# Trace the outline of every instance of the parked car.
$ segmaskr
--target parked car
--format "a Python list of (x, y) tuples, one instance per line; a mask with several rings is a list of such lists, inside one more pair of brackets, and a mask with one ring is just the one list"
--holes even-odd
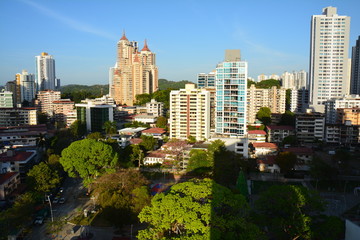
[(61, 197), (63, 198), (60, 198), (59, 203), (61, 204), (65, 203), (65, 198)]
[(41, 216), (37, 216), (34, 221), (34, 224), (37, 225), (42, 225), (44, 222), (44, 218)]
[(54, 198), (52, 203), (55, 204), (57, 204), (59, 202), (59, 198), (57, 197)]

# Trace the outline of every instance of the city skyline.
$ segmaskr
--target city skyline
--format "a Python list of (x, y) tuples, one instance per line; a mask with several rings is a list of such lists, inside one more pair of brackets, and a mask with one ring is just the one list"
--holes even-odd
[[(360, 2), (355, 0), (345, 1), (336, 0), (328, 1), (304, 1), (290, 7), (287, 1), (277, 1), (270, 4), (265, 1), (257, 1), (257, 3), (229, 1), (220, 5), (210, 1), (171, 3), (164, 1), (154, 3), (140, 1), (136, 6), (129, 2), (109, 1), (105, 4), (101, 2), (75, 1), (36, 1), (24, 0), (10, 1), (6, 0), (0, 2), (1, 37), (0, 42), (0, 85), (4, 85), (8, 81), (14, 80), (16, 74), (25, 69), (30, 73), (35, 73), (34, 57), (45, 51), (56, 58), (56, 77), (61, 79), (62, 85), (73, 84), (91, 85), (96, 84), (108, 84), (108, 70), (116, 60), (116, 44), (120, 39), (124, 30), (131, 41), (135, 39), (141, 43), (141, 39), (147, 39), (149, 47), (157, 56), (157, 64), (159, 68), (159, 77), (174, 81), (186, 80), (197, 82), (197, 73), (207, 73), (215, 69), (217, 64), (223, 61), (223, 50), (228, 49), (242, 49), (242, 59), (248, 62), (249, 76), (255, 78), (260, 74), (270, 75), (274, 73), (280, 75), (285, 71), (308, 71), (310, 46), (310, 26), (311, 16), (320, 13), (323, 8), (330, 6), (337, 7), (339, 15), (351, 16), (350, 47), (355, 45), (356, 40), (360, 34), (360, 21), (357, 10), (360, 6)], [(129, 11), (120, 11), (131, 8), (135, 10)]]

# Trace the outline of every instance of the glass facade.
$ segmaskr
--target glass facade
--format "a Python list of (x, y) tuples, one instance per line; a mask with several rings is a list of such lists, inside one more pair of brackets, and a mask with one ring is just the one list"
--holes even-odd
[(244, 136), (246, 133), (246, 117), (247, 73), (247, 62), (241, 61), (236, 61), (232, 62), (224, 62), (217, 65), (216, 72), (216, 76), (215, 80), (216, 86), (216, 133), (221, 134), (235, 136)]

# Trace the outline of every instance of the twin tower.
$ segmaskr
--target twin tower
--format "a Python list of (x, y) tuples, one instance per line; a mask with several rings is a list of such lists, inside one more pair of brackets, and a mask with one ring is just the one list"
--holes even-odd
[(145, 93), (149, 94), (158, 90), (158, 69), (156, 65), (155, 53), (151, 52), (147, 44), (146, 40), (143, 48), (139, 51), (138, 42), (134, 41), (129, 41), (124, 33), (117, 45), (117, 60), (114, 67), (110, 68), (109, 75), (109, 92), (111, 97), (115, 100), (117, 104), (132, 106), (136, 100), (136, 95)]

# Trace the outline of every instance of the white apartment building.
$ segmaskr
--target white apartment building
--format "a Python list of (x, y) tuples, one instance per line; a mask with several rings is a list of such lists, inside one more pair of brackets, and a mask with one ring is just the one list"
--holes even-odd
[(347, 95), (343, 97), (338, 99), (330, 99), (325, 102), (325, 107), (326, 123), (329, 124), (335, 124), (337, 121), (337, 109), (340, 108), (351, 108), (360, 107), (360, 95)]
[(285, 72), (281, 75), (282, 83), (282, 87), (286, 89), (291, 89), (295, 87), (295, 83), (294, 74), (289, 72)]
[(303, 88), (299, 89), (293, 88), (292, 90), (291, 88), (290, 103), (290, 111), (298, 113), (303, 112), (305, 112), (306, 108), (308, 108), (309, 100), (309, 92), (307, 89)]
[(164, 114), (164, 104), (162, 102), (158, 102), (154, 99), (151, 99), (151, 101), (147, 103), (146, 104), (146, 108), (147, 114), (148, 114), (152, 115), (156, 117), (163, 116)]
[(261, 107), (267, 107), (271, 109), (271, 113), (285, 113), (286, 103), (286, 89), (284, 88), (277, 89), (275, 85), (270, 89), (259, 89), (254, 86), (256, 85), (251, 85), (247, 92), (247, 123), (254, 123), (256, 120), (256, 115), (258, 111), (259, 111)]
[(0, 92), (0, 108), (12, 108), (13, 106), (13, 93), (9, 91), (4, 91), (4, 90)]
[(194, 137), (198, 140), (208, 139), (210, 134), (210, 93), (203, 89), (199, 89), (195, 88), (195, 84), (186, 84), (184, 89), (177, 90), (170, 93), (170, 117), (169, 121), (170, 125), (170, 138), (187, 139), (190, 135)]
[(19, 99), (21, 104), (25, 100), (31, 103), (35, 97), (36, 89), (35, 81), (35, 77), (34, 74), (30, 74), (25, 70), (24, 69), (20, 75), (20, 73), (16, 74), (16, 79), (18, 87), (17, 93)]
[(306, 72), (303, 70), (302, 70), (298, 72), (294, 71), (292, 73), (285, 71), (281, 76), (282, 83), (282, 87), (288, 89), (299, 89), (304, 88), (306, 87), (307, 79), (307, 72)]
[(199, 73), (198, 76), (198, 88), (215, 88), (215, 85), (216, 71), (213, 71), (207, 74), (205, 73)]
[(318, 140), (322, 141), (324, 140), (325, 126), (325, 118), (324, 114), (318, 113), (307, 113), (303, 114), (300, 114), (296, 115), (296, 133), (298, 141), (302, 143), (312, 143)]
[(36, 61), (36, 85), (37, 91), (50, 90), (55, 90), (60, 87), (60, 82), (55, 76), (55, 61), (52, 56), (45, 52), (42, 52), (41, 55), (35, 57)]
[(350, 82), (348, 57), (349, 47), (350, 17), (346, 16), (341, 16), (337, 14), (337, 8), (333, 7), (325, 7), (322, 15), (313, 15), (311, 21), (310, 64), (309, 81), (310, 101), (314, 110), (318, 112), (325, 112), (324, 102), (333, 98), (340, 98), (344, 95), (349, 93)]

